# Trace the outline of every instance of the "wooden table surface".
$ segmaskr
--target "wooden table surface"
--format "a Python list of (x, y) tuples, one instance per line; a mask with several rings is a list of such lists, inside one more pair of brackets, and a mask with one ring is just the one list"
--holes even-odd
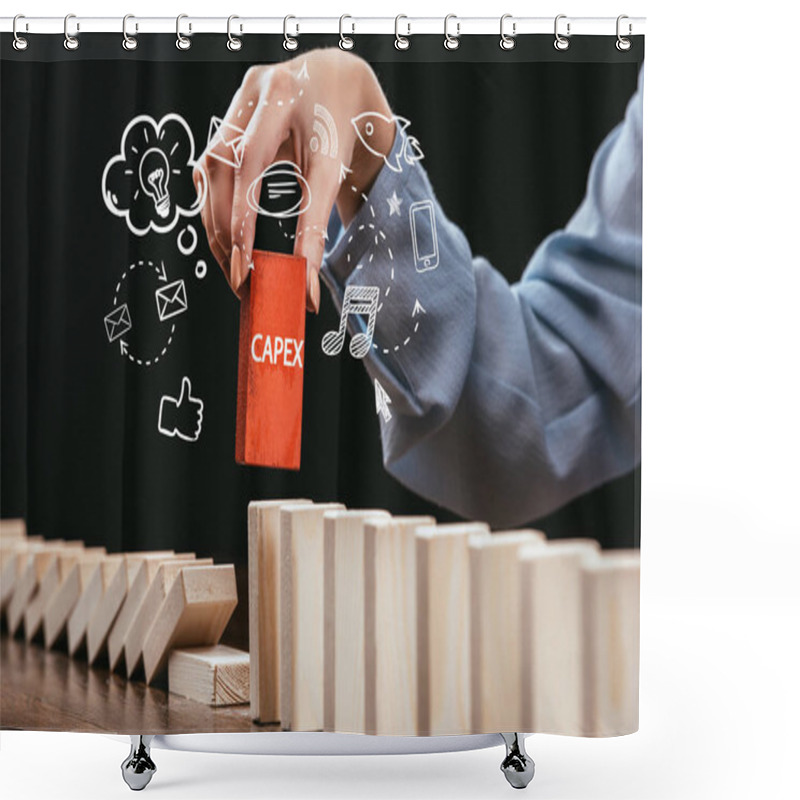
[[(68, 655), (65, 642), (61, 641), (50, 651), (41, 643), (41, 634), (30, 644), (25, 643), (21, 630), (12, 639), (4, 625), (0, 638), (0, 729), (113, 733), (118, 734), (173, 734), (258, 731), (262, 732), (280, 730), (279, 724), (264, 725), (251, 721), (249, 704), (215, 708), (168, 692), (167, 671), (162, 672), (148, 688), (141, 676), (128, 681), (121, 670), (111, 673), (104, 656), (90, 669), (83, 648), (72, 658)], [(247, 634), (246, 568), (237, 567), (238, 605), (221, 642), (248, 651)]]

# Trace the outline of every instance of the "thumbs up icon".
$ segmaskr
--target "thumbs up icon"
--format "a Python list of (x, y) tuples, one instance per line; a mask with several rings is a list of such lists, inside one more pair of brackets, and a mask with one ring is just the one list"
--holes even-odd
[(178, 437), (186, 441), (196, 441), (200, 436), (203, 418), (203, 401), (191, 395), (191, 383), (189, 377), (183, 377), (180, 396), (176, 398), (166, 395), (161, 398), (158, 426), (159, 432), (168, 437)]

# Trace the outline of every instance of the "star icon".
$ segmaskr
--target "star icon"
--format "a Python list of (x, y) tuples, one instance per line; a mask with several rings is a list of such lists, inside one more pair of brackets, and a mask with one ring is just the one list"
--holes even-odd
[(400, 215), (400, 204), (402, 203), (402, 199), (397, 197), (396, 191), (393, 191), (392, 197), (386, 199), (389, 206), (389, 216), (396, 214)]

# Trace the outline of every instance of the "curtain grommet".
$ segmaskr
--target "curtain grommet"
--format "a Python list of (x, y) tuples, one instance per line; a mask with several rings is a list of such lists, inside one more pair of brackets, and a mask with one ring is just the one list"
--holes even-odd
[[(288, 26), (289, 20), (296, 20), (296, 16), (288, 15), (284, 17), (283, 28), (283, 33), (284, 37), (283, 46), (285, 50), (290, 51), (296, 50), (298, 46), (298, 42), (297, 38), (290, 36), (288, 32)], [(295, 37), (299, 34), (299, 25), (296, 25)]]
[[(513, 49), (516, 44), (516, 24), (511, 14), (503, 14), (500, 19), (500, 40), (499, 44), (502, 49), (507, 51)], [(512, 19), (511, 35), (507, 35), (504, 28), (506, 19)]]
[[(621, 35), (621, 21), (630, 18), (626, 15), (621, 15), (617, 17), (616, 26), (616, 32), (617, 40), (615, 45), (618, 50), (622, 52), (626, 52), (630, 50), (632, 44), (630, 39)], [(632, 32), (632, 24), (628, 21), (628, 36), (630, 36)]]
[[(80, 44), (78, 39), (76, 36), (72, 36), (69, 32), (69, 20), (77, 18), (75, 14), (67, 14), (64, 19), (64, 40), (63, 45), (66, 50), (71, 51), (77, 50)], [(80, 31), (79, 23), (76, 23), (76, 33)]]
[[(26, 18), (23, 14), (14, 15), (12, 28), (13, 34), (13, 40), (12, 44), (15, 50), (20, 51), (26, 50), (28, 46), (28, 42), (26, 38), (20, 36), (17, 29), (18, 20)], [(28, 27), (26, 22), (25, 26), (26, 32)]]
[(570, 46), (571, 24), (568, 20), (566, 27), (566, 36), (562, 36), (559, 32), (559, 21), (562, 19), (567, 19), (567, 15), (563, 14), (560, 14), (555, 17), (554, 26), (554, 48), (560, 51), (566, 51)]
[(395, 40), (394, 45), (397, 50), (404, 51), (409, 49), (410, 45), (410, 40), (409, 38), (411, 34), (410, 23), (407, 23), (407, 31), (405, 36), (401, 36), (399, 32), (399, 21), (402, 19), (409, 19), (406, 15), (402, 14), (395, 17)]
[[(232, 15), (228, 17), (227, 26), (227, 34), (228, 40), (226, 44), (229, 51), (234, 52), (241, 50), (243, 43), (241, 38), (234, 36), (231, 31), (231, 22), (240, 18), (236, 15)], [(240, 35), (243, 31), (243, 27), (240, 23), (239, 29)]]
[[(181, 26), (181, 20), (188, 18), (188, 14), (179, 14), (176, 19), (176, 46), (179, 50), (184, 51), (188, 50), (191, 46), (191, 39), (181, 33), (180, 24)], [(190, 21), (189, 26), (189, 31), (191, 35), (192, 27)]]
[[(343, 24), (346, 19), (354, 19), (348, 14), (343, 14), (339, 20), (339, 46), (341, 50), (349, 51), (353, 49), (355, 45), (354, 39), (350, 36), (346, 36), (343, 31)], [(355, 24), (351, 22), (351, 33), (355, 33)]]
[[(459, 38), (460, 34), (460, 22), (456, 14), (449, 14), (445, 17), (444, 24), (444, 40), (443, 44), (446, 49), (452, 51), (458, 49), (460, 42)], [(448, 24), (451, 19), (456, 19), (456, 33), (454, 36), (449, 33), (448, 28)]]
[[(138, 46), (138, 41), (135, 34), (132, 36), (127, 33), (127, 23), (129, 19), (135, 19), (134, 14), (127, 14), (123, 17), (122, 28), (122, 32), (123, 38), (121, 43), (123, 48), (128, 51), (134, 51)], [(134, 23), (134, 30), (138, 31), (138, 23)]]

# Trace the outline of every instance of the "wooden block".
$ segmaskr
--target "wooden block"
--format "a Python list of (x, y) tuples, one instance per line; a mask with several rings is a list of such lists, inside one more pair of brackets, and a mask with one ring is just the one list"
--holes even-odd
[(88, 585), (95, 570), (99, 569), (100, 560), (107, 555), (104, 547), (95, 547), (82, 550), (67, 574), (61, 582), (45, 608), (43, 616), (44, 639), (45, 647), (50, 649), (55, 645), (66, 626), (70, 614), (77, 603), (81, 595)]
[(9, 600), (6, 612), (8, 626), (10, 635), (14, 635), (22, 622), (25, 610), (37, 590), (41, 580), (53, 559), (57, 557), (58, 549), (64, 546), (84, 547), (82, 542), (72, 542), (68, 543), (63, 540), (46, 540), (41, 547), (35, 547), (26, 555), (25, 566), (15, 582), (13, 594)]
[(230, 564), (205, 566), (187, 566), (180, 570), (146, 637), (142, 655), (148, 685), (166, 664), (170, 651), (177, 647), (190, 647), (217, 644), (237, 604), (237, 593), (234, 566)]
[(20, 518), (6, 518), (0, 520), (0, 541), (4, 542), (12, 540), (21, 540), (26, 538), (27, 533), (25, 520)]
[(582, 567), (582, 596), (584, 629), (583, 680), (583, 724), (582, 735), (603, 737), (626, 735), (638, 730), (640, 567), (639, 550), (614, 550), (585, 561)]
[[(131, 564), (128, 575), (128, 591), (122, 606), (113, 624), (108, 636), (107, 647), (110, 671), (114, 671), (122, 658), (124, 651), (125, 639), (131, 624), (137, 613), (149, 586), (156, 574), (161, 562), (180, 557), (184, 559), (195, 558), (195, 554), (191, 553), (173, 554), (162, 558), (144, 559), (137, 565)], [(131, 577), (130, 569), (135, 572)]]
[(250, 672), (249, 676), (251, 717), (258, 722), (278, 722), (280, 712), (280, 641), (279, 632), (280, 610), (280, 509), (285, 505), (308, 504), (309, 499), (252, 501), (248, 507), (248, 592)]
[(524, 730), (522, 722), (521, 617), (518, 560), (518, 551), (522, 545), (545, 547), (546, 537), (540, 531), (493, 532), (492, 537), (480, 536), (472, 538), (468, 541), (470, 564), (470, 628), (472, 733)]
[(236, 461), (245, 464), (294, 469), (300, 468), (305, 324), (306, 264), (304, 257), (254, 250), (249, 280), (244, 284), (240, 309), (236, 442)]
[(168, 662), (168, 679), (169, 691), (211, 706), (225, 706), (248, 703), (250, 694), (250, 655), (246, 652), (224, 645), (216, 645), (208, 647), (182, 648), (171, 650)]
[(182, 569), (189, 566), (213, 566), (213, 558), (203, 559), (173, 559), (161, 562), (153, 579), (150, 583), (126, 634), (124, 646), (126, 669), (128, 679), (132, 677), (142, 657), (145, 642), (151, 629), (157, 622), (163, 604)]
[(365, 732), (369, 734), (396, 735), (417, 735), (417, 662), (416, 545), (415, 532), (418, 527), (435, 525), (435, 518), (418, 516), (371, 520), (365, 523), (364, 579), (365, 633)]
[(44, 541), (41, 536), (28, 537), (24, 540), (9, 542), (0, 549), (0, 610), (4, 612), (14, 592), (17, 579), (24, 573), (28, 560), (28, 554), (34, 549), (44, 547)]
[(522, 659), (522, 695), (523, 731), (572, 735), (580, 735), (583, 724), (582, 674), (583, 632), (581, 594), (581, 563), (599, 552), (598, 542), (588, 539), (550, 541), (545, 547), (522, 547), (519, 553)]
[(280, 723), (284, 730), (307, 731), (321, 731), (323, 723), (324, 642), (323, 638), (324, 610), (323, 604), (324, 556), (323, 518), (326, 511), (345, 509), (343, 505), (336, 503), (288, 506), (281, 509), (281, 566), (280, 635), (281, 647), (280, 670)]
[(68, 652), (70, 656), (74, 657), (85, 639), (89, 622), (98, 607), (107, 588), (113, 580), (116, 574), (124, 569), (124, 556), (120, 554), (111, 554), (100, 559), (72, 611), (67, 622), (67, 634)]
[(61, 584), (76, 563), (79, 555), (85, 552), (84, 548), (72, 547), (54, 548), (55, 556), (48, 565), (39, 583), (38, 588), (25, 609), (24, 618), (25, 639), (29, 644), (42, 626), (45, 610), (58, 590)]
[(490, 535), (488, 526), (482, 523), (463, 523), (418, 528), (416, 532), (417, 566), (417, 599), (418, 735), (467, 734), (471, 725), (470, 688), (470, 603), (468, 538), (473, 535)]
[(330, 511), (325, 513), (323, 521), (324, 553), (323, 582), (324, 606), (323, 651), (324, 680), (323, 687), (323, 730), (333, 732), (365, 733), (365, 638), (364, 553), (365, 549), (364, 526), (368, 519), (390, 518), (388, 512), (379, 509)]
[(108, 636), (127, 595), (128, 589), (134, 578), (136, 571), (144, 560), (149, 559), (162, 558), (174, 555), (174, 551), (139, 551), (122, 554), (123, 562), (121, 567), (113, 571), (113, 575), (104, 574), (103, 578), (104, 588), (101, 600), (90, 617), (86, 630), (87, 658), (89, 665), (95, 663), (107, 641)]

